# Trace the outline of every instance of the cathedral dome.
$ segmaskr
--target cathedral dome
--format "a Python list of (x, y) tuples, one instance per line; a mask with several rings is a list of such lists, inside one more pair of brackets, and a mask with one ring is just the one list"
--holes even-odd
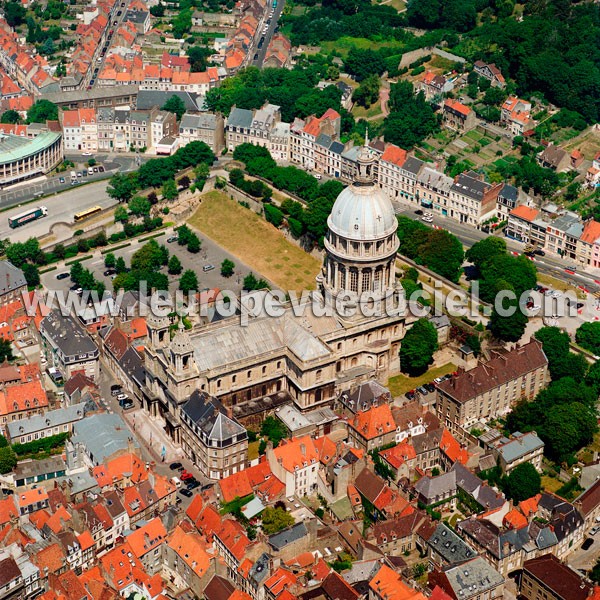
[(358, 157), (357, 176), (355, 181), (341, 192), (335, 202), (328, 220), (328, 226), (331, 232), (346, 239), (361, 241), (377, 240), (393, 234), (397, 229), (397, 218), (391, 200), (374, 182), (374, 158), (366, 147), (362, 147)]

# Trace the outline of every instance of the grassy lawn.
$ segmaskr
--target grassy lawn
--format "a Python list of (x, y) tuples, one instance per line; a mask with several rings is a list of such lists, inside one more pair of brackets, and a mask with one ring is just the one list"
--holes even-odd
[(480, 139), (485, 136), (479, 132), (475, 130), (472, 130), (467, 133), (461, 138), (464, 141), (471, 140), (476, 142), (480, 140)]
[(370, 49), (374, 47), (378, 49), (383, 48), (392, 48), (400, 50), (404, 47), (403, 43), (393, 39), (385, 40), (370, 40), (366, 38), (345, 36), (334, 41), (325, 41), (321, 43), (322, 50), (326, 52), (331, 52), (335, 50), (345, 57), (352, 48), (366, 49)]
[(408, 391), (412, 390), (419, 386), (432, 381), (434, 379), (455, 371), (457, 367), (452, 363), (447, 363), (445, 365), (431, 369), (421, 376), (415, 377), (409, 377), (401, 374), (390, 378), (388, 382), (388, 387), (393, 397), (401, 396)]
[(319, 271), (321, 262), (287, 240), (282, 233), (253, 212), (241, 206), (221, 192), (214, 191), (203, 195), (201, 205), (193, 216), (189, 219), (189, 223), (248, 265), (258, 275), (264, 276), (282, 290), (307, 290), (315, 288), (315, 278)]
[(545, 475), (542, 478), (542, 489), (548, 492), (555, 492), (565, 484), (563, 482), (556, 478)]
[(260, 441), (258, 440), (254, 442), (249, 442), (248, 447), (248, 460), (251, 461), (258, 458), (259, 456), (259, 452), (258, 452)]
[(352, 109), (352, 113), (356, 119), (374, 117), (378, 115), (382, 114), (380, 102), (376, 102), (367, 109), (363, 107), (356, 104)]

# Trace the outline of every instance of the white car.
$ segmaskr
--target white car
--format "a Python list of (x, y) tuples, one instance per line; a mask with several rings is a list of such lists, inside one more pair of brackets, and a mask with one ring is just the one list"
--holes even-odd
[(600, 525), (595, 525), (590, 531), (590, 535), (593, 536), (600, 531)]
[(556, 290), (550, 295), (554, 298), (558, 298), (562, 297), (562, 292), (558, 291), (560, 290)]
[(117, 395), (117, 399), (119, 402), (124, 400), (127, 399), (127, 395), (123, 393), (121, 393)]
[(433, 221), (433, 217), (430, 215), (423, 215), (421, 219), (423, 221), (427, 223), (432, 223)]

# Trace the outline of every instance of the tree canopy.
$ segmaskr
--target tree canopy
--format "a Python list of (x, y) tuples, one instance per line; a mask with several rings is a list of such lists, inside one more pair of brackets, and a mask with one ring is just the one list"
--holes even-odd
[[(58, 120), (58, 107), (50, 101), (43, 99), (36, 101), (27, 112), (27, 123), (44, 123), (48, 120)], [(8, 3), (11, 5), (14, 3)]]
[(269, 507), (265, 508), (261, 515), (262, 523), (262, 529), (266, 535), (271, 535), (280, 531), (294, 524), (294, 518), (284, 509), (280, 507)]
[(163, 110), (176, 114), (179, 121), (181, 118), (186, 111), (185, 103), (179, 96), (174, 94), (167, 100), (161, 108)]
[(541, 486), (541, 477), (535, 467), (530, 463), (526, 462), (518, 465), (513, 469), (507, 477), (504, 485), (503, 490), (509, 499), (518, 502), (531, 498), (540, 492)]
[(421, 375), (426, 371), (433, 359), (433, 353), (437, 350), (438, 344), (438, 338), (436, 329), (430, 321), (425, 318), (421, 318), (408, 330), (401, 344), (400, 353), (401, 370), (412, 376)]
[(580, 325), (576, 332), (576, 342), (582, 347), (596, 355), (600, 353), (600, 322), (593, 321), (591, 322), (585, 322)]

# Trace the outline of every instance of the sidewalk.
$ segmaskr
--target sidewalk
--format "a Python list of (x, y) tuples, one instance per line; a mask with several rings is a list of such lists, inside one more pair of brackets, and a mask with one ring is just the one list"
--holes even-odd
[(159, 417), (151, 417), (142, 409), (136, 409), (136, 410), (123, 413), (122, 416), (128, 423), (138, 439), (143, 442), (144, 446), (152, 456), (157, 464), (163, 462), (167, 463), (182, 459), (184, 456), (183, 450), (175, 446), (164, 430), (164, 420)]

